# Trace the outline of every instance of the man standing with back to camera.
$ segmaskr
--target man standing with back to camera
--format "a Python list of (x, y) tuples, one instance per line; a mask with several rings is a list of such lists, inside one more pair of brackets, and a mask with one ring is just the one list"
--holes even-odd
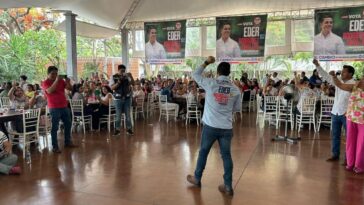
[(131, 74), (132, 73), (125, 73), (126, 69), (125, 65), (122, 64), (118, 66), (118, 73), (112, 76), (110, 80), (110, 86), (111, 88), (114, 92), (113, 97), (114, 95), (114, 99), (116, 114), (116, 120), (115, 131), (113, 135), (116, 136), (120, 134), (121, 120), (121, 113), (125, 113), (127, 132), (128, 135), (133, 135), (132, 126), (131, 122), (130, 109), (132, 101), (132, 91), (131, 86), (134, 85), (134, 80)]
[(218, 65), (217, 70), (218, 77), (215, 79), (202, 77), (202, 73), (207, 66), (215, 62), (215, 57), (209, 56), (207, 60), (195, 71), (193, 73), (193, 77), (199, 86), (200, 85), (206, 91), (205, 102), (205, 108), (202, 120), (203, 122), (203, 128), (201, 136), (201, 144), (197, 163), (194, 175), (187, 175), (187, 181), (194, 185), (201, 187), (201, 180), (203, 172), (210, 149), (216, 140), (218, 141), (223, 162), (224, 170), (224, 183), (218, 187), (219, 191), (227, 195), (233, 196), (232, 178), (233, 164), (231, 156), (231, 140), (233, 135), (232, 122), (233, 112), (240, 112), (241, 106), (240, 107), (241, 97), (240, 90), (229, 80), (230, 68), (230, 64), (226, 62), (222, 62)]

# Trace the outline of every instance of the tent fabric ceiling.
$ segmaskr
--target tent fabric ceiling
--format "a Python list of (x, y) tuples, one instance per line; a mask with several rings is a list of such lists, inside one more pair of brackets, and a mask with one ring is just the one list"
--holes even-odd
[(352, 5), (363, 5), (364, 3), (362, 0), (340, 0), (342, 1), (334, 0), (308, 0), (304, 1), (292, 0), (190, 0), (176, 1), (166, 0), (148, 1), (146, 0), (136, 9), (130, 21), (147, 21), (175, 19), (186, 19), (202, 17), (235, 15), (239, 15), (257, 13), (265, 13), (279, 11), (286, 11), (306, 9), (319, 8), (336, 7)]
[(81, 17), (88, 20), (93, 22), (99, 25), (111, 28), (118, 28), (121, 21), (126, 14), (133, 1), (134, 0), (0, 0), (0, 8), (10, 8), (31, 7), (37, 7), (50, 8), (56, 10), (66, 10), (71, 11)]
[[(250, 13), (259, 13), (296, 10), (305, 9), (339, 7), (345, 6), (364, 5), (363, 0), (308, 0), (304, 1), (300, 0), (221, 0), (185, 0), (181, 1), (177, 0), (141, 0), (134, 13), (130, 16), (129, 21), (159, 21), (173, 19), (186, 19), (202, 17), (234, 15), (240, 15)], [(134, 0), (1, 0), (0, 8), (29, 7), (42, 7), (60, 10), (69, 10), (81, 17), (89, 20), (99, 25), (117, 29), (120, 23), (127, 13)]]
[[(118, 34), (120, 32), (117, 30), (99, 26), (85, 22), (80, 21), (76, 21), (76, 31), (78, 36), (89, 37), (87, 38), (104, 39), (109, 38), (114, 36)], [(66, 32), (66, 28), (65, 21), (64, 21), (60, 23), (55, 29)]]

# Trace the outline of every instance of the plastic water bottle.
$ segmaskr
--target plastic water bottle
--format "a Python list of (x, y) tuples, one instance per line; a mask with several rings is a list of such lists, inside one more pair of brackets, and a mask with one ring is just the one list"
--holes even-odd
[(30, 152), (29, 147), (26, 148), (25, 159), (27, 164), (30, 164), (31, 162), (31, 156)]

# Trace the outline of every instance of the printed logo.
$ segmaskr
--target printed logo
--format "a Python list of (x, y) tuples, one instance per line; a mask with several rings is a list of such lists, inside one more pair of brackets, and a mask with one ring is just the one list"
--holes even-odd
[(227, 105), (229, 100), (230, 94), (230, 87), (227, 87), (219, 86), (219, 89), (217, 93), (214, 93), (215, 101), (219, 104), (223, 105)]

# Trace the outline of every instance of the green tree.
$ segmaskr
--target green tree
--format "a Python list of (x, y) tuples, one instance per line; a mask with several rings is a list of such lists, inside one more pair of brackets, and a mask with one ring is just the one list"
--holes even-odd
[(355, 72), (354, 77), (356, 80), (362, 79), (360, 78), (364, 77), (364, 62), (355, 62), (354, 61), (353, 66), (355, 68)]
[(17, 79), (19, 75), (24, 74), (28, 76), (30, 80), (38, 81), (44, 78), (46, 74), (46, 65), (51, 64), (62, 68), (61, 59), (65, 59), (65, 42), (60, 32), (51, 29), (49, 30), (34, 31), (30, 30), (21, 35), (10, 35), (9, 40), (0, 42), (0, 70), (1, 72), (0, 77), (2, 80)]
[(81, 77), (85, 78), (89, 77), (93, 73), (99, 72), (100, 64), (101, 63), (96, 63), (94, 60), (93, 62), (89, 62), (85, 63), (82, 71)]
[(9, 39), (11, 35), (20, 35), (30, 30), (37, 31), (50, 28), (53, 24), (53, 18), (57, 18), (59, 14), (54, 14), (48, 19), (49, 15), (45, 15), (46, 13), (46, 9), (38, 8), (14, 8), (10, 9), (0, 9), (0, 39)]
[(270, 21), (267, 25), (267, 31), (265, 43), (268, 46), (274, 46), (281, 45), (285, 45), (285, 21)]
[(187, 34), (186, 41), (186, 50), (193, 50), (200, 49), (201, 42), (200, 29), (199, 27), (190, 27), (192, 28), (187, 28), (186, 36)]

